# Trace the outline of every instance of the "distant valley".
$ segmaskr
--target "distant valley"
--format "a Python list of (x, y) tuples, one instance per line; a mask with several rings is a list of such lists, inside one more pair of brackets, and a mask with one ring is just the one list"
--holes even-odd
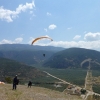
[[(41, 67), (48, 68), (52, 68), (56, 69), (60, 71), (59, 69), (77, 69), (87, 70), (90, 64), (92, 70), (100, 70), (100, 52), (93, 50), (81, 48), (69, 48), (67, 49), (58, 47), (46, 46), (35, 46), (20, 44), (3, 44), (5, 45), (0, 45), (0, 78), (3, 79), (6, 77), (12, 77), (17, 74), (18, 74), (20, 78), (28, 81), (34, 78), (40, 77), (39, 80), (43, 76), (45, 76), (45, 73), (44, 73), (38, 69), (37, 65), (41, 64)], [(45, 56), (42, 55), (45, 54)], [(91, 62), (88, 61), (91, 60)]]

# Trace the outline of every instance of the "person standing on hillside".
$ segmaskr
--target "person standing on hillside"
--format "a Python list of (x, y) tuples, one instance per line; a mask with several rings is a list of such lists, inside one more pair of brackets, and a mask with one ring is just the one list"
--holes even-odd
[(18, 78), (17, 80), (17, 75), (16, 75), (13, 80), (13, 89), (12, 89), (13, 91), (15, 88), (15, 91), (19, 82)]
[(31, 80), (30, 82), (29, 80), (28, 87), (30, 87), (31, 89), (32, 84)]

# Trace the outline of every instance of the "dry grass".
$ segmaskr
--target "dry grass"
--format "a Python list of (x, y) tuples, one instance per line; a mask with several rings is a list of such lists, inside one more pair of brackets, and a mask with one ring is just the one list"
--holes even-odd
[(73, 96), (66, 94), (56, 91), (55, 91), (48, 89), (45, 88), (32, 86), (31, 88), (27, 88), (27, 86), (23, 85), (19, 85), (17, 86), (17, 90), (12, 90), (12, 85), (10, 84), (6, 84), (4, 85), (0, 85), (0, 100), (83, 100), (79, 97), (74, 95)]

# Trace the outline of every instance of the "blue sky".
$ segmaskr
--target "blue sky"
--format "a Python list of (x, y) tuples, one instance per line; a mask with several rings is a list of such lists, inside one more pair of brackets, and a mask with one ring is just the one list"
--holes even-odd
[(11, 44), (15, 43), (26, 44), (31, 44), (32, 40), (33, 40), (38, 37), (42, 36), (46, 36), (50, 37), (54, 40), (53, 41), (47, 40), (48, 39), (44, 40), (37, 41), (34, 45), (35, 45), (56, 46), (65, 48), (76, 47), (86, 48), (98, 50), (100, 51), (100, 0), (32, 0), (0, 0), (0, 44)]

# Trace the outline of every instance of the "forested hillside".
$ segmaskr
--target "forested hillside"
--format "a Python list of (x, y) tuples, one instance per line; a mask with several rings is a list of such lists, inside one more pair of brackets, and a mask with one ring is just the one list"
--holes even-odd
[(0, 58), (0, 81), (3, 80), (5, 81), (5, 78), (8, 77), (12, 78), (17, 74), (19, 78), (23, 80), (23, 81), (27, 81), (32, 79), (36, 77), (41, 77), (45, 75), (42, 71), (39, 70), (34, 67), (26, 65), (27, 64), (20, 63), (16, 61), (4, 58)]
[[(46, 60), (51, 57), (54, 53), (64, 49), (64, 48), (57, 47), (47, 46), (37, 46), (33, 45), (19, 44), (3, 44), (5, 45), (0, 45), (0, 57), (2, 57), (15, 60), (26, 64), (31, 65), (44, 62)], [(45, 56), (42, 55), (45, 54)]]
[[(44, 64), (45, 67), (60, 68), (82, 68), (80, 67), (87, 69), (89, 65), (89, 61), (88, 60), (91, 59), (91, 69), (100, 69), (100, 52), (93, 50), (81, 48), (68, 48), (70, 49), (63, 50), (56, 53), (49, 58), (48, 61), (47, 60)], [(81, 63), (85, 60), (86, 60), (88, 61), (83, 63)]]

